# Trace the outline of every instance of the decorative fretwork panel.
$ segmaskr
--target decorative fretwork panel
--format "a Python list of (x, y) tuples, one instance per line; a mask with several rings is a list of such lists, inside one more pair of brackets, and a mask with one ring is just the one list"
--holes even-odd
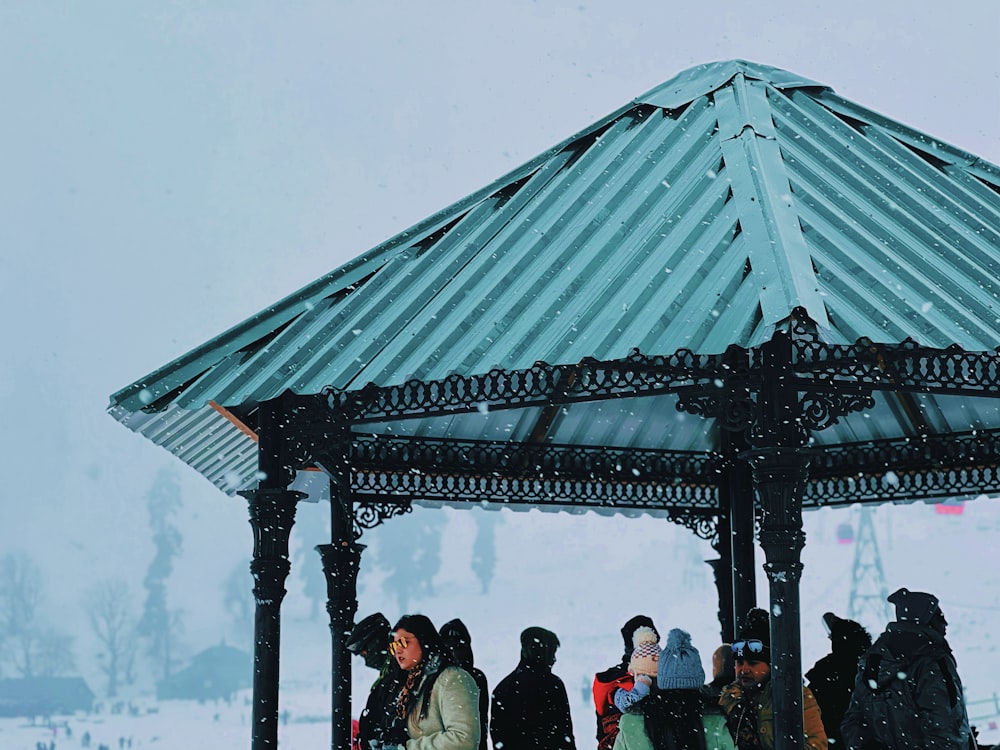
[[(548, 506), (691, 513), (697, 518), (718, 512), (718, 486), (728, 466), (720, 454), (595, 448), (359, 435), (352, 447), (352, 491), (367, 514), (359, 523), (365, 528), (408, 510), (411, 500), (469, 503), (485, 502)], [(868, 502), (903, 502), (1000, 493), (1000, 434), (1000, 430), (955, 435), (807, 448), (810, 466), (803, 502), (805, 508)]]
[(951, 435), (880, 441), (876, 443), (837, 446), (811, 451), (810, 479), (804, 501), (804, 507), (885, 501), (900, 502), (942, 499), (1000, 493), (1000, 430)]
[(412, 380), (400, 385), (381, 388), (370, 386), (358, 391), (342, 391), (328, 387), (322, 392), (332, 410), (351, 415), (354, 423), (378, 421), (390, 418), (427, 417), (473, 411), (485, 403), (491, 409), (505, 409), (607, 399), (625, 396), (642, 396), (673, 392), (688, 386), (746, 378), (746, 358), (742, 350), (735, 347), (721, 355), (699, 355), (683, 349), (669, 356), (647, 356), (636, 350), (624, 359), (604, 361), (585, 359), (575, 365), (549, 365), (542, 362), (523, 370), (494, 370), (482, 375), (463, 376), (454, 374), (437, 381)]
[(1000, 398), (1000, 349), (989, 352), (966, 352), (956, 345), (942, 350), (923, 346), (909, 338), (897, 344), (876, 343), (864, 338), (850, 345), (838, 345), (821, 342), (810, 320), (798, 320), (793, 327), (793, 349), (796, 374), (805, 380), (808, 388), (834, 390), (846, 393), (877, 390), (963, 395)]

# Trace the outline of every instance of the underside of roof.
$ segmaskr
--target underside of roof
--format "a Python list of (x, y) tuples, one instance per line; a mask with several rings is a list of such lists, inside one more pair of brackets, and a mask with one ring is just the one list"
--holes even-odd
[[(803, 311), (827, 344), (916, 342), (925, 347), (992, 353), (1000, 344), (1000, 168), (836, 96), (828, 87), (784, 71), (736, 59), (687, 70), (486, 187), (389, 240), (219, 337), (111, 396), (112, 416), (177, 455), (227, 492), (252, 485), (256, 465), (253, 434), (239, 416), (284, 392), (319, 394), (325, 386), (345, 391), (485, 373), (628, 357), (632, 352), (667, 356), (686, 349), (705, 355), (759, 346), (790, 325), (793, 310)], [(388, 422), (367, 428), (396, 435), (517, 441), (533, 436), (553, 443), (709, 451), (718, 447), (710, 421), (678, 412), (675, 393), (579, 404), (545, 415), (546, 407)], [(997, 399), (914, 397), (906, 400), (882, 393), (874, 410), (840, 421), (818, 437), (828, 444), (1000, 427)]]

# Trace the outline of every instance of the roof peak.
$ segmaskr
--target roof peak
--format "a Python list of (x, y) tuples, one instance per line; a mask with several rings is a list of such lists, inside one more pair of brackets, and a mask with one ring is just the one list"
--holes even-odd
[(731, 59), (701, 64), (685, 70), (639, 97), (634, 101), (672, 109), (679, 108), (724, 86), (739, 74), (752, 79), (763, 81), (779, 89), (798, 88), (830, 88), (825, 85), (800, 75), (767, 65), (741, 59)]

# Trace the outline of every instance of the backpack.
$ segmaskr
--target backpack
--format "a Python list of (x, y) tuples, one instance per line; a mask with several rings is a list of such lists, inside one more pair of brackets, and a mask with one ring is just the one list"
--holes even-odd
[[(873, 750), (906, 750), (921, 747), (924, 730), (914, 697), (917, 691), (915, 674), (916, 661), (901, 667), (894, 678), (879, 685), (878, 677), (883, 656), (879, 654), (870, 654), (863, 664), (860, 676), (860, 686), (864, 690), (863, 701), (865, 707), (866, 727), (874, 742), (864, 746)], [(941, 673), (944, 677), (951, 707), (955, 707), (958, 697), (958, 691), (947, 663), (943, 658), (937, 660)]]

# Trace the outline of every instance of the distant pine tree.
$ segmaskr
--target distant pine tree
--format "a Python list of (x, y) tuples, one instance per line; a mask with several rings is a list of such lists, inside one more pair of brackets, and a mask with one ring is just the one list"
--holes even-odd
[(168, 610), (166, 581), (172, 572), (174, 560), (182, 548), (181, 533), (171, 520), (183, 504), (179, 481), (174, 468), (169, 467), (159, 470), (147, 495), (147, 504), (155, 551), (144, 580), (147, 594), (137, 631), (149, 640), (149, 655), (160, 664), (160, 671), (163, 678), (170, 675), (172, 665), (171, 648), (174, 631), (179, 624), (179, 613)]
[(253, 578), (249, 568), (249, 561), (244, 561), (233, 568), (223, 584), (223, 603), (233, 622), (234, 628), (237, 635), (235, 641), (240, 644), (252, 642), (254, 615)]
[(477, 526), (477, 530), (472, 552), (471, 566), (480, 582), (482, 593), (487, 595), (494, 575), (496, 559), (496, 547), (495, 530), (497, 525), (502, 522), (502, 515), (498, 512), (477, 510), (473, 510), (473, 516)]
[(302, 547), (296, 555), (292, 569), (298, 571), (302, 579), (303, 593), (309, 601), (311, 609), (310, 618), (314, 619), (319, 616), (320, 611), (326, 607), (328, 596), (327, 582), (319, 557), (314, 550)]
[(411, 595), (434, 595), (433, 579), (441, 569), (441, 547), (442, 531), (447, 519), (440, 509), (418, 509), (409, 514), (388, 520), (372, 531), (378, 541), (375, 557), (375, 566), (390, 573), (382, 586), (396, 597), (400, 612), (408, 612)]

